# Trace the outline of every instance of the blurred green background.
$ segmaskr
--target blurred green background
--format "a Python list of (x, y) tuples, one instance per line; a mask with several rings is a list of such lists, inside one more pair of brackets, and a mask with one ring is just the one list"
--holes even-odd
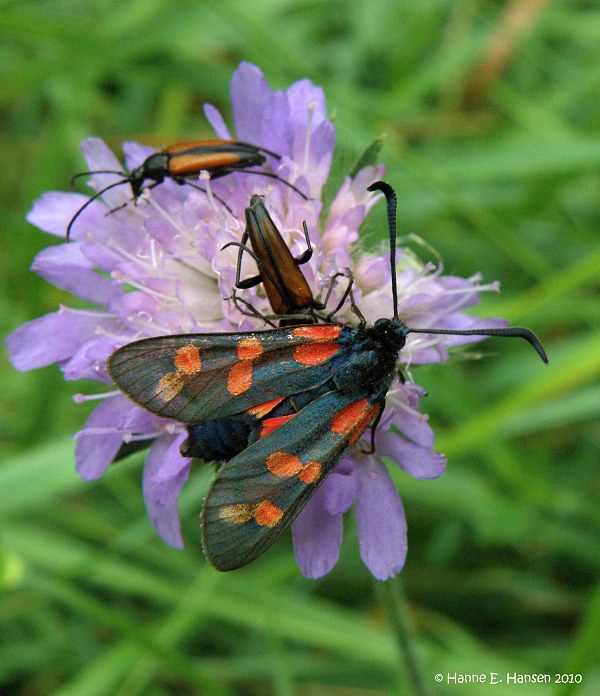
[[(56, 240), (27, 225), (24, 218), (34, 199), (47, 189), (69, 190), (69, 176), (84, 166), (77, 147), (82, 137), (99, 134), (117, 149), (124, 138), (156, 145), (211, 135), (200, 108), (208, 100), (229, 115), (228, 88), (231, 73), (241, 59), (259, 64), (273, 87), (282, 88), (305, 76), (324, 87), (339, 136), (333, 177), (338, 183), (365, 147), (383, 133), (382, 158), (398, 194), (401, 229), (422, 236), (442, 254), (448, 272), (502, 280), (502, 294), (485, 297), (479, 314), (501, 316), (534, 329), (544, 341), (552, 362), (546, 367), (523, 342), (489, 340), (448, 364), (416, 369), (413, 377), (430, 391), (423, 405), (437, 434), (436, 448), (448, 455), (448, 472), (438, 481), (416, 481), (395, 471), (409, 523), (409, 555), (401, 577), (414, 646), (428, 694), (600, 694), (598, 639), (600, 628), (598, 489), (600, 374), (600, 6), (596, 0), (419, 0), (261, 0), (157, 0), (9, 2), (0, 2), (0, 75), (2, 252), (0, 314), (5, 333), (71, 299), (27, 271), (35, 253)], [(132, 457), (94, 484), (83, 484), (74, 473), (71, 435), (80, 428), (89, 409), (70, 398), (88, 385), (64, 383), (57, 367), (17, 374), (1, 354), (0, 574), (0, 693), (36, 695), (232, 694), (334, 696), (411, 693), (385, 587), (373, 580), (359, 560), (353, 518), (348, 515), (341, 558), (333, 573), (319, 581), (304, 580), (294, 562), (288, 535), (251, 567), (221, 575), (206, 565), (200, 549), (198, 514), (211, 472), (197, 473), (181, 495), (186, 550), (180, 553), (162, 544), (146, 520), (140, 488), (141, 458)], [(434, 674), (463, 673), (582, 674), (582, 684), (472, 686), (435, 683)], [(382, 205), (364, 226), (368, 245), (386, 236)]]

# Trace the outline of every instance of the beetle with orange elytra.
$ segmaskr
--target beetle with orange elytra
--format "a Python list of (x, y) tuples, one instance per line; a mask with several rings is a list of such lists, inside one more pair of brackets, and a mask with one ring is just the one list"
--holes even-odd
[[(152, 154), (130, 172), (111, 170), (98, 170), (79, 172), (72, 177), (72, 181), (80, 177), (98, 174), (118, 174), (124, 177), (106, 186), (87, 200), (72, 217), (67, 227), (66, 236), (68, 241), (75, 221), (90, 204), (109, 190), (124, 184), (130, 184), (134, 203), (145, 190), (151, 189), (170, 179), (181, 185), (187, 184), (203, 192), (207, 191), (190, 180), (198, 177), (202, 171), (207, 171), (213, 180), (237, 172), (243, 172), (278, 180), (307, 201), (307, 196), (295, 186), (273, 172), (261, 170), (253, 170), (249, 168), (264, 165), (268, 156), (280, 161), (280, 155), (265, 148), (244, 142), (227, 140), (209, 140), (204, 141), (177, 143)], [(227, 210), (231, 211), (226, 202), (215, 196)], [(108, 211), (113, 213), (127, 204)], [(147, 181), (153, 182), (146, 186)]]

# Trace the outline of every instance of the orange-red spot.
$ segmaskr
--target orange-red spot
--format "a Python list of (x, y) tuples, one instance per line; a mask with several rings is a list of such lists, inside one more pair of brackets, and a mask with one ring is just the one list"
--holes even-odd
[(252, 517), (255, 509), (255, 505), (240, 503), (238, 504), (223, 505), (219, 510), (219, 518), (226, 522), (234, 524), (241, 524), (249, 521)]
[(283, 510), (274, 505), (269, 500), (265, 500), (259, 504), (255, 511), (254, 516), (257, 524), (261, 526), (273, 527), (277, 525), (283, 516)]
[(184, 379), (181, 372), (171, 372), (164, 375), (160, 379), (157, 386), (156, 395), (164, 402), (170, 401), (179, 394), (184, 385)]
[(356, 426), (358, 422), (366, 416), (370, 409), (368, 400), (366, 398), (350, 404), (339, 411), (332, 420), (331, 425), (331, 432), (342, 436), (346, 434)]
[(337, 352), (339, 348), (338, 343), (328, 342), (322, 343), (310, 343), (297, 346), (294, 351), (293, 358), (295, 361), (303, 365), (317, 365), (325, 361)]
[(262, 418), (272, 410), (276, 406), (283, 401), (285, 397), (280, 397), (248, 409), (247, 413), (258, 418)]
[(228, 392), (234, 396), (242, 394), (252, 385), (252, 364), (247, 361), (240, 361), (232, 366), (228, 373), (227, 386)]
[(341, 326), (337, 325), (318, 325), (312, 326), (304, 326), (298, 327), (292, 330), (292, 334), (296, 336), (317, 340), (329, 340), (337, 338), (340, 334), (341, 330)]
[(299, 458), (295, 455), (284, 452), (276, 452), (266, 457), (266, 467), (275, 475), (281, 477), (288, 477), (293, 476), (302, 471), (303, 465)]
[(237, 353), (240, 360), (254, 360), (260, 356), (263, 351), (263, 347), (259, 339), (255, 338), (249, 338), (240, 340), (237, 346)]
[(294, 417), (295, 413), (290, 415), (277, 417), (264, 420), (262, 424), (261, 432), (259, 437), (263, 438), (278, 428), (282, 425), (289, 420)]
[(177, 350), (174, 360), (174, 364), (177, 369), (184, 372), (200, 372), (202, 364), (199, 349), (193, 345), (188, 345)]
[(298, 474), (298, 478), (304, 482), (304, 483), (309, 484), (316, 482), (321, 476), (321, 470), (322, 472), (321, 464), (317, 461), (311, 461), (305, 465), (302, 471)]
[(375, 404), (363, 415), (357, 423), (354, 431), (349, 440), (350, 443), (352, 444), (357, 441), (362, 434), (368, 426), (374, 419), (377, 414), (381, 408), (380, 404)]

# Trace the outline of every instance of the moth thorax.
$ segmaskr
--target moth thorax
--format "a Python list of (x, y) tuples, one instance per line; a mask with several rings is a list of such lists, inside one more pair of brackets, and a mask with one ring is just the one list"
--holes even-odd
[(408, 333), (408, 329), (401, 321), (394, 319), (380, 318), (372, 325), (372, 335), (376, 337), (387, 349), (394, 352), (398, 352), (404, 347)]

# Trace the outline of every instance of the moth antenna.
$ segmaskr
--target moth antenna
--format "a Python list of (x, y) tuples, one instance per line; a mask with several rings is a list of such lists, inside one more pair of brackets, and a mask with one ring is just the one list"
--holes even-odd
[(509, 337), (519, 337), (528, 341), (536, 351), (545, 364), (549, 362), (546, 352), (539, 338), (530, 330), (524, 327), (507, 327), (503, 328), (489, 328), (462, 330), (454, 330), (430, 328), (424, 329), (407, 328), (409, 333), (439, 334), (454, 335), (471, 335), (486, 336)]
[(394, 320), (398, 320), (398, 302), (397, 289), (396, 266), (396, 249), (397, 227), (396, 217), (397, 203), (397, 197), (395, 191), (387, 182), (381, 181), (377, 181), (368, 187), (368, 191), (380, 191), (386, 196), (387, 211), (390, 245), (390, 260), (392, 289), (393, 309), (393, 316)]
[(67, 227), (66, 234), (66, 238), (68, 242), (70, 239), (70, 234), (72, 227), (74, 223), (80, 215), (93, 201), (97, 199), (101, 196), (107, 191), (115, 187), (129, 182), (129, 179), (123, 179), (108, 186), (103, 189), (95, 194), (87, 201), (82, 205), (71, 219)]

